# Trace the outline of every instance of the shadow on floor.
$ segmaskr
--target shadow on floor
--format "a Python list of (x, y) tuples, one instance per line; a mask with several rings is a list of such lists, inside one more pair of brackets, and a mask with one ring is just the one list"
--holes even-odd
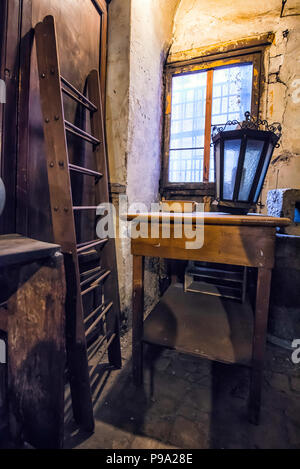
[(291, 366), (277, 366), (278, 355), (283, 364), (288, 359), (273, 348), (268, 350), (267, 368), (264, 379), (261, 423), (258, 427), (249, 423), (247, 417), (247, 404), (249, 385), (249, 370), (243, 367), (219, 364), (148, 345), (145, 351), (144, 385), (138, 389), (132, 384), (131, 359), (128, 360), (123, 368), (111, 382), (114, 371), (103, 386), (99, 403), (95, 410), (95, 432), (91, 435), (80, 432), (76, 426), (67, 426), (65, 446), (83, 448), (123, 449), (128, 448), (134, 449), (147, 448), (151, 449), (174, 448), (300, 448), (300, 412), (299, 393), (291, 391), (291, 379), (299, 380), (299, 372)]

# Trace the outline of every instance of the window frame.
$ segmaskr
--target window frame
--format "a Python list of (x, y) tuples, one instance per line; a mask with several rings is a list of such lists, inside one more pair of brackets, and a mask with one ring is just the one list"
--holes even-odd
[[(163, 148), (162, 169), (161, 187), (163, 192), (176, 193), (184, 191), (198, 195), (213, 195), (216, 182), (209, 181), (210, 147), (211, 135), (212, 90), (213, 84), (213, 70), (218, 68), (241, 63), (253, 62), (252, 98), (251, 103), (251, 113), (258, 118), (263, 65), (263, 47), (256, 47), (249, 50), (239, 51), (223, 54), (221, 57), (216, 54), (186, 61), (167, 64), (165, 68), (165, 94)], [(207, 84), (206, 105), (205, 126), (204, 149), (204, 169), (203, 167), (204, 180), (198, 183), (174, 182), (169, 182), (169, 156), (172, 102), (172, 80), (173, 76), (200, 71), (207, 71)]]

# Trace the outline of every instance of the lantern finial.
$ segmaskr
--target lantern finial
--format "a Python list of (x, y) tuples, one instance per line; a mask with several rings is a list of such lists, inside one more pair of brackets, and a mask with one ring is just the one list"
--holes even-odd
[[(267, 120), (263, 120), (255, 117), (247, 110), (244, 115), (245, 115), (245, 120), (241, 122), (237, 120), (228, 120), (225, 125), (217, 125), (213, 127), (212, 132), (212, 136), (216, 136), (215, 135), (226, 130), (226, 127), (236, 126), (235, 129), (248, 129), (269, 131), (274, 133), (280, 140), (282, 127), (280, 123), (276, 122), (272, 123), (273, 124), (268, 124)], [(275, 147), (279, 147), (278, 143)]]

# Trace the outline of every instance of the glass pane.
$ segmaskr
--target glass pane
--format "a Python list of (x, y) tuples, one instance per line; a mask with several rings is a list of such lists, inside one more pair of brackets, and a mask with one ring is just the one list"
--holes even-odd
[(249, 139), (247, 144), (244, 163), (238, 200), (242, 201), (246, 201), (248, 200), (253, 181), (264, 145), (264, 141)]
[(234, 140), (226, 140), (224, 143), (224, 168), (223, 191), (223, 198), (227, 200), (233, 200), (233, 195), (235, 183), (236, 174), (238, 163), (241, 141), (239, 138)]
[(214, 70), (213, 83), (212, 119), (212, 125), (223, 125), (229, 120), (236, 120), (240, 121), (244, 120), (244, 113), (251, 110), (252, 83), (253, 69), (253, 64), (251, 63), (233, 65), (225, 68), (218, 68)]
[[(233, 65), (225, 68), (218, 68), (214, 70), (213, 81), (212, 121), (212, 126), (217, 125), (223, 125), (229, 120), (234, 120), (243, 121), (245, 112), (251, 110), (252, 86), (253, 64), (251, 63)], [(210, 181), (214, 181), (214, 173), (210, 171)], [(210, 163), (211, 167), (213, 167), (213, 154), (211, 154)], [(228, 130), (236, 128), (233, 126), (231, 127), (227, 127)]]
[[(173, 76), (172, 83), (172, 107), (170, 137), (169, 172), (169, 182), (202, 182), (203, 178), (203, 168), (198, 165), (201, 157), (203, 162), (204, 133), (205, 125), (206, 93), (206, 87), (207, 73), (202, 71), (178, 76)], [(181, 149), (196, 149), (190, 150), (181, 151)], [(180, 165), (180, 158), (184, 159)]]
[(272, 144), (269, 144), (269, 147), (266, 156), (263, 166), (261, 175), (259, 181), (254, 199), (254, 202), (257, 203), (262, 187), (267, 171), (269, 163), (273, 153), (274, 148)]
[[(172, 76), (172, 106), (170, 132), (170, 150), (191, 149), (203, 150), (204, 142), (206, 99), (206, 85), (207, 75), (206, 71), (195, 72)], [(213, 79), (212, 125), (224, 124), (229, 120), (243, 120), (245, 112), (251, 110), (253, 63), (244, 63), (215, 69)], [(182, 172), (171, 174), (172, 160), (177, 164), (179, 155), (170, 151), (169, 181), (184, 182), (196, 182), (192, 180), (178, 180)], [(211, 148), (210, 161), (209, 181), (214, 181), (214, 161), (213, 152)], [(204, 174), (201, 167), (201, 176), (192, 176), (201, 182)]]
[(204, 149), (196, 149), (194, 150), (170, 150), (169, 169), (169, 182), (203, 182), (203, 165)]

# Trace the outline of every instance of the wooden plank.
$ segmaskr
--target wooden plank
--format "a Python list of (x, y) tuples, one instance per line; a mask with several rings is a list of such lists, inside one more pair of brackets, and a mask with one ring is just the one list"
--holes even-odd
[(141, 385), (143, 380), (143, 348), (142, 344), (143, 328), (144, 297), (144, 257), (133, 255), (133, 303), (132, 347), (133, 377), (134, 381), (136, 385)]
[(76, 241), (72, 207), (72, 200), (70, 179), (68, 167), (68, 159), (65, 130), (64, 121), (64, 112), (62, 104), (62, 97), (60, 81), (60, 69), (58, 61), (58, 52), (56, 44), (56, 36), (53, 16), (47, 16), (44, 20), (36, 25), (35, 31), (39, 76), (40, 76), (40, 94), (44, 123), (43, 121), (46, 150), (48, 177), (51, 206), (54, 240), (62, 246), (62, 252), (75, 252), (76, 246)]
[(20, 0), (9, 0), (1, 3), (1, 24), (4, 28), (1, 32), (1, 48), (0, 67), (1, 79), (5, 80), (6, 90), (6, 105), (0, 105), (1, 110), (0, 113), (1, 136), (0, 173), (5, 185), (6, 191), (6, 202), (2, 216), (0, 218), (0, 233), (10, 233), (16, 231), (15, 217), (16, 209), (17, 155), (17, 140), (18, 108), (19, 84), (19, 68), (20, 50), (19, 46), (20, 38), (20, 31), (19, 24), (21, 15), (20, 10)]
[(252, 366), (250, 392), (249, 407), (249, 417), (251, 422), (255, 424), (259, 424), (261, 397), (261, 389), (263, 369), (263, 363), (265, 348), (268, 319), (269, 307), (269, 302), (271, 279), (271, 269), (259, 268), (258, 271), (257, 288), (256, 299), (255, 320), (253, 340)]
[(204, 146), (204, 150), (203, 173), (203, 181), (208, 183), (209, 179), (210, 155), (211, 132), (212, 112), (212, 106), (213, 84), (213, 70), (208, 70), (207, 73), (206, 99), (205, 125)]
[(22, 236), (18, 234), (11, 234), (9, 235), (4, 235), (0, 236), (0, 267), (2, 267), (17, 264), (51, 256), (54, 253), (60, 250), (60, 246), (31, 239)]
[(47, 261), (36, 262), (16, 267), (11, 273), (12, 277), (17, 279), (16, 291), (8, 301), (8, 376), (9, 380), (8, 384), (10, 413), (10, 428), (15, 441), (25, 440), (37, 448), (63, 448), (64, 414), (64, 381), (65, 359), (65, 290), (63, 256), (55, 254)]
[(67, 287), (66, 316), (68, 364), (70, 372), (70, 381), (74, 419), (88, 431), (94, 431), (94, 421), (87, 361), (85, 332), (83, 320), (83, 308), (80, 287), (80, 281), (72, 197), (64, 119), (59, 65), (54, 20), (53, 16), (47, 16), (44, 20), (36, 25), (35, 30), (41, 101), (44, 124), (44, 134), (46, 147), (47, 167), (54, 239), (60, 244), (65, 255), (65, 264)]
[(100, 53), (100, 81), (101, 91), (102, 105), (103, 115), (105, 116), (106, 87), (106, 79), (107, 57), (107, 6), (105, 0), (92, 0), (96, 8), (101, 16), (101, 30)]
[(16, 197), (16, 231), (25, 235), (29, 235), (28, 228), (28, 215), (30, 175), (28, 173), (28, 159), (32, 157), (29, 148), (30, 122), (30, 112), (35, 112), (30, 105), (30, 87), (32, 76), (31, 72), (32, 68), (31, 60), (34, 37), (34, 31), (32, 27), (32, 0), (22, 1), (22, 6), (20, 28), (20, 41), (19, 48), (20, 52), (19, 79), (18, 119), (17, 136), (18, 140), (17, 145), (17, 174)]
[(145, 320), (143, 338), (145, 342), (152, 343), (174, 349), (181, 352), (203, 357), (216, 361), (227, 363), (237, 363), (251, 366), (252, 355), (253, 313), (249, 302), (242, 304), (238, 302), (193, 292), (185, 293), (181, 284), (173, 284)]
[(227, 54), (234, 52), (246, 54), (249, 50), (250, 52), (258, 46), (261, 47), (271, 45), (274, 39), (274, 33), (264, 33), (259, 35), (247, 37), (236, 41), (230, 41), (220, 44), (215, 44), (194, 49), (178, 52), (169, 56), (167, 61), (169, 66), (176, 66), (176, 62), (188, 61), (199, 61), (200, 59), (207, 60), (212, 56), (219, 57), (226, 53)]
[[(291, 219), (278, 217), (266, 216), (257, 214), (239, 215), (234, 215), (216, 212), (198, 212), (191, 214), (184, 214), (184, 218), (194, 224), (197, 222), (202, 221), (206, 224), (218, 225), (253, 226), (263, 226), (276, 227), (287, 226), (291, 223)], [(145, 213), (128, 213), (126, 216), (127, 220), (132, 221), (138, 216), (140, 220), (151, 222), (151, 218), (158, 219), (160, 223), (170, 218), (171, 223), (181, 219), (181, 215), (175, 213), (168, 214), (160, 212), (149, 212)]]
[(186, 213), (188, 212), (192, 213), (196, 211), (197, 206), (197, 202), (188, 200), (177, 200), (175, 199), (171, 200), (167, 200), (163, 199), (160, 203), (160, 207), (162, 211), (163, 212), (167, 211), (165, 212), (173, 211), (174, 213), (179, 212), (181, 213), (185, 211)]
[(240, 226), (204, 225), (204, 244), (201, 248), (193, 249), (187, 249), (186, 243), (192, 241), (183, 235), (181, 238), (174, 238), (174, 226), (171, 224), (170, 233), (170, 238), (164, 238), (161, 236), (157, 238), (139, 238), (131, 240), (132, 254), (165, 258), (172, 259), (179, 259), (211, 262), (258, 267), (273, 267), (274, 259), (275, 233), (275, 228), (271, 228)]

